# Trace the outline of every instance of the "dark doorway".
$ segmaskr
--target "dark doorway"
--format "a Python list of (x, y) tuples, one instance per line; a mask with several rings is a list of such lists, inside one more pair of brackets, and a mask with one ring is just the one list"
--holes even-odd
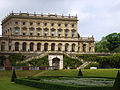
[(56, 67), (56, 69), (59, 69), (60, 67), (60, 59), (56, 57), (57, 58), (53, 58), (52, 63), (52, 65)]

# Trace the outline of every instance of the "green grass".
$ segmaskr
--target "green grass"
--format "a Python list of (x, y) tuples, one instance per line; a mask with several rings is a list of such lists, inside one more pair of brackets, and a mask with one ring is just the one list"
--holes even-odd
[[(117, 71), (120, 69), (98, 69), (94, 70), (86, 69), (82, 69), (83, 77), (104, 77), (111, 78), (115, 78), (117, 74)], [(48, 71), (44, 71), (39, 73), (33, 76), (77, 76), (78, 74), (78, 70), (72, 69), (74, 70), (60, 70)]]
[(0, 77), (0, 90), (40, 90), (40, 89), (27, 86), (14, 83), (12, 83), (10, 82), (10, 78), (3, 78), (1, 79)]
[[(29, 70), (23, 71), (16, 71), (17, 76), (18, 78), (32, 76), (36, 77), (39, 76), (77, 76), (78, 74), (78, 70), (72, 69), (74, 70), (57, 70), (51, 71), (53, 70), (49, 70), (43, 71), (45, 70), (41, 71), (43, 70), (39, 71), (27, 71)], [(11, 74), (12, 76), (12, 71), (0, 71), (0, 90), (39, 90), (39, 89), (26, 86), (13, 83), (10, 82)], [(117, 71), (120, 70), (120, 69), (102, 69), (92, 70), (86, 69), (82, 69), (83, 76), (86, 77), (102, 77), (115, 78), (117, 74)]]
[[(14, 83), (11, 82), (11, 79), (12, 71), (0, 71), (0, 90), (40, 90), (40, 89), (27, 86)], [(41, 72), (42, 71), (29, 71), (25, 70), (27, 71), (16, 71), (17, 76), (18, 78), (23, 77), (31, 76)]]

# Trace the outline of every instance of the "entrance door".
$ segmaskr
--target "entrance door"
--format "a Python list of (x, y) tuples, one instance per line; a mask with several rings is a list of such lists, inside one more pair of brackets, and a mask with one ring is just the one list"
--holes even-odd
[(54, 66), (57, 68), (55, 69), (59, 69), (59, 65), (60, 59), (58, 58), (53, 58), (52, 65), (53, 66)]

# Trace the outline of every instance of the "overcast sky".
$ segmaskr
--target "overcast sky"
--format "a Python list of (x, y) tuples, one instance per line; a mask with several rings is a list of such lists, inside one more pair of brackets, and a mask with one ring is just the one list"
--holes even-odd
[[(77, 13), (78, 17), (78, 31), (80, 35), (84, 37), (85, 36), (91, 36), (93, 35), (97, 41), (101, 39), (102, 37), (111, 33), (118, 32), (116, 33), (120, 32), (120, 0), (0, 0), (0, 21), (8, 14), (13, 10), (15, 12), (20, 12), (18, 11), (25, 12), (33, 13), (35, 12), (39, 14), (40, 13), (46, 13), (44, 14), (51, 13), (56, 13), (61, 15), (62, 13), (65, 15), (66, 15), (70, 14), (75, 16)], [(0, 36), (2, 32), (1, 26), (0, 27)]]

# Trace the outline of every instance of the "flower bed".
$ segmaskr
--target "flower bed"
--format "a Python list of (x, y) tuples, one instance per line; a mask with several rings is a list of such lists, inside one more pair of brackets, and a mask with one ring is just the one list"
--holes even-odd
[(112, 90), (112, 86), (114, 82), (114, 79), (102, 78), (88, 78), (72, 77), (52, 77), (54, 76), (50, 77), (50, 76), (48, 77), (31, 77), (24, 79), (16, 79), (16, 83), (21, 84), (27, 85), (32, 87), (36, 87), (41, 89), (50, 90)]

